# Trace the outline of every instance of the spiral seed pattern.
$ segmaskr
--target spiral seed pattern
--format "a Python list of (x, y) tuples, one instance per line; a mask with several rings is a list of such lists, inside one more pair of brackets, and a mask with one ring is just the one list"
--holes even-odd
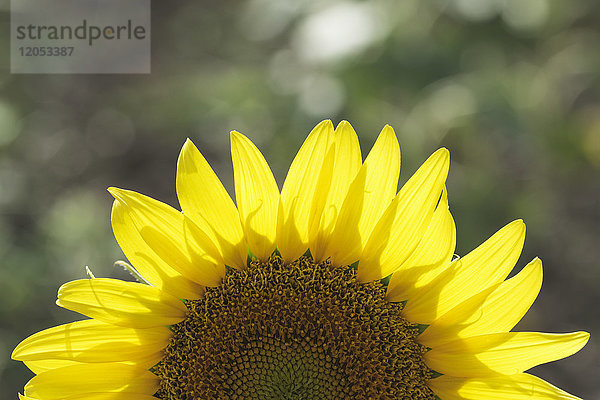
[(315, 263), (306, 255), (291, 264), (285, 264), (279, 256), (275, 255), (266, 263), (252, 261), (246, 270), (228, 270), (221, 287), (207, 288), (203, 299), (186, 302), (189, 312), (186, 319), (172, 328), (174, 334), (163, 359), (152, 371), (161, 378), (160, 388), (155, 396), (164, 400), (231, 399), (257, 400), (376, 399), (436, 399), (426, 384), (432, 373), (421, 358), (426, 349), (415, 340), (419, 333), (419, 328), (401, 317), (402, 304), (388, 302), (385, 298), (385, 287), (379, 282), (363, 283), (357, 282), (355, 269), (348, 267), (334, 267), (327, 262)]

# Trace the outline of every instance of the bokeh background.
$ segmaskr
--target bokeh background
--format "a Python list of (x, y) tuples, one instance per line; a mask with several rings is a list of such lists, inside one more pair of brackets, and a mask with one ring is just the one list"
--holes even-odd
[(177, 154), (186, 137), (191, 138), (210, 161), (231, 194), (233, 185), (228, 132), (234, 129), (249, 135), (263, 151), (281, 185), (292, 158), (308, 132), (320, 119), (349, 120), (358, 131), (365, 155), (386, 122), (395, 128), (403, 150), (403, 182), (434, 149), (446, 145), (453, 154), (448, 189), (458, 231), (458, 254), (465, 254), (506, 223), (521, 216), (529, 226), (525, 248), (515, 272), (538, 254), (545, 263), (543, 292), (517, 329), (556, 332), (588, 330), (593, 338), (584, 350), (566, 360), (535, 368), (534, 373), (585, 399), (599, 399), (600, 271), (600, 1), (571, 0), (308, 1), (253, 0), (247, 1), (153, 2), (151, 75), (11, 75), (8, 71), (8, 6), (2, 6), (2, 71), (0, 77), (0, 399), (13, 399), (32, 374), (21, 364), (10, 360), (10, 352), (21, 339), (41, 329), (79, 317), (54, 305), (57, 287), (65, 281), (84, 277), (86, 264), (98, 276), (128, 278), (113, 262), (124, 258), (111, 233), (109, 217), (112, 200), (105, 189), (112, 185), (136, 190), (177, 206), (174, 181)]

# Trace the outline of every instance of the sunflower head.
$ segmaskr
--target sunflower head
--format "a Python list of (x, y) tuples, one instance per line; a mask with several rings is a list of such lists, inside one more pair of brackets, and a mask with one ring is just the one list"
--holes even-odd
[(453, 400), (513, 399), (578, 399), (525, 371), (534, 366), (571, 355), (584, 346), (590, 336), (584, 332), (558, 334), (511, 331), (533, 303), (542, 285), (542, 264), (537, 257), (512, 278), (506, 279), (521, 254), (526, 229), (521, 219), (511, 222), (463, 257), (454, 256), (456, 236), (445, 184), (449, 168), (449, 152), (443, 148), (433, 153), (398, 192), (400, 150), (393, 128), (385, 126), (364, 161), (354, 129), (344, 120), (335, 129), (328, 119), (314, 127), (294, 159), (280, 191), (263, 154), (241, 133), (231, 132), (231, 145), (235, 190), (235, 204), (203, 156), (189, 139), (184, 145), (178, 160), (176, 185), (181, 211), (135, 192), (110, 187), (115, 200), (111, 218), (115, 236), (140, 283), (92, 277), (67, 283), (59, 289), (57, 304), (91, 318), (47, 329), (24, 339), (13, 352), (13, 359), (23, 361), (36, 375), (27, 384), (21, 399), (63, 400), (322, 399), (430, 399)]

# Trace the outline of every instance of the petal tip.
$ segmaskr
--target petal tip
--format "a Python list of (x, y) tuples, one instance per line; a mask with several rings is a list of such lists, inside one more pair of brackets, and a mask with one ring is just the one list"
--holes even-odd
[(591, 336), (589, 332), (582, 331), (578, 331), (573, 333), (573, 337), (572, 341), (575, 342), (574, 345), (574, 351), (570, 354), (574, 354), (578, 352), (583, 348), (585, 347), (589, 340)]
[(441, 147), (432, 154), (438, 157), (446, 162), (447, 161), (449, 161), (450, 157), (450, 153), (448, 149), (445, 147)]
[(535, 257), (528, 265), (529, 267), (534, 269), (539, 276), (540, 284), (541, 284), (543, 277), (543, 265), (541, 260), (539, 257)]
[(389, 139), (395, 139), (397, 142), (397, 137), (395, 132), (393, 128), (388, 124), (386, 124), (382, 129), (380, 133), (380, 136), (389, 137)]
[(395, 132), (392, 126), (388, 124), (387, 124), (383, 127), (382, 132), (384, 132), (384, 131), (393, 133), (395, 136)]
[(124, 189), (122, 189), (115, 187), (110, 187), (106, 190), (117, 200), (122, 200), (122, 194), (124, 191)]
[(352, 128), (351, 124), (346, 120), (343, 120), (338, 123), (337, 127), (335, 127), (335, 130), (350, 129)]
[(333, 123), (330, 119), (326, 119), (317, 124), (311, 131), (309, 134), (309, 137), (313, 135), (319, 135), (317, 136), (325, 135), (329, 135), (331, 134), (335, 131)]
[(329, 128), (333, 129), (333, 123), (331, 119), (325, 119), (316, 125), (316, 127), (323, 126), (323, 127), (327, 126)]
[(526, 225), (523, 220), (524, 219), (517, 219), (511, 223), (514, 224), (515, 229), (516, 229), (520, 230), (522, 234), (524, 234), (526, 230)]
[(69, 309), (64, 303), (61, 299), (62, 298), (58, 298), (55, 302), (55, 303), (57, 306), (62, 308), (65, 309), (69, 310)]
[(185, 141), (183, 145), (182, 144), (181, 154), (188, 153), (186, 152), (192, 151), (197, 149), (196, 147), (190, 138), (188, 136)]
[(239, 143), (245, 139), (247, 138), (241, 133), (237, 131), (234, 130), (230, 132), (230, 140), (232, 144)]
[(589, 340), (591, 336), (589, 332), (581, 331), (579, 332), (578, 333), (580, 338), (583, 342), (583, 345), (585, 345)]
[(12, 352), (11, 355), (11, 359), (17, 361), (23, 361), (21, 357), (20, 356), (22, 352), (21, 349), (23, 341), (22, 342), (18, 344)]
[(542, 260), (538, 257), (536, 256), (530, 263), (534, 268), (539, 269), (541, 270), (543, 265)]
[(127, 204), (127, 199), (130, 198), (130, 199), (138, 193), (135, 192), (130, 190), (118, 188), (116, 187), (110, 187), (106, 190), (116, 199), (114, 200), (119, 201), (124, 204)]

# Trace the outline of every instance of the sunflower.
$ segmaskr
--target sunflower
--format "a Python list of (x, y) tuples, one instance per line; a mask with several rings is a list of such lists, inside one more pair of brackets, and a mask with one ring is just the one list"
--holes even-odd
[(542, 283), (542, 262), (536, 257), (517, 274), (506, 280), (524, 245), (525, 226), (521, 220), (512, 221), (464, 257), (455, 256), (455, 225), (449, 209), (445, 182), (449, 168), (449, 152), (443, 148), (435, 151), (397, 193), (401, 152), (393, 129), (386, 125), (363, 163), (357, 136), (350, 124), (342, 121), (335, 129), (330, 121), (323, 121), (314, 128), (295, 157), (280, 191), (265, 158), (250, 140), (236, 131), (230, 134), (237, 208), (199, 150), (188, 139), (178, 159), (176, 187), (182, 211), (132, 191), (109, 188), (115, 199), (111, 219), (116, 240), (140, 277), (140, 283), (93, 277), (69, 282), (59, 288), (57, 304), (91, 318), (39, 331), (20, 343), (11, 355), (37, 374), (27, 383), (21, 399), (53, 400), (320, 399), (578, 399), (525, 371), (532, 367), (569, 356), (582, 348), (590, 336), (584, 332), (566, 333), (510, 332), (535, 300)]

